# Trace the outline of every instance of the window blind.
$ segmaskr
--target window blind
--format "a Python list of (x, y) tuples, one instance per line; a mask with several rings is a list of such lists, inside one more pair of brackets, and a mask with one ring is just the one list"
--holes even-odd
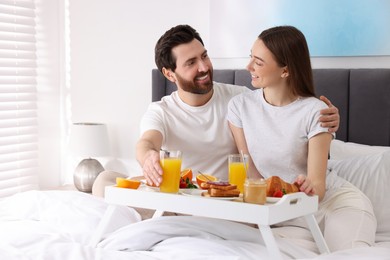
[(35, 7), (34, 0), (0, 0), (0, 198), (24, 191), (38, 188), (38, 145), (36, 73), (36, 54)]

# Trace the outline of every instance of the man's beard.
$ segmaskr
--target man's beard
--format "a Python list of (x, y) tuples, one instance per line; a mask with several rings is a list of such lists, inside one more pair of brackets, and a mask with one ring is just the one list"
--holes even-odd
[(176, 73), (177, 83), (182, 89), (183, 91), (195, 94), (204, 94), (208, 93), (212, 90), (213, 86), (213, 74), (210, 70), (205, 73), (199, 74), (195, 76), (197, 77), (201, 77), (207, 75), (205, 74), (209, 74), (209, 81), (205, 84), (201, 84), (197, 83), (195, 79), (191, 81), (186, 80)]

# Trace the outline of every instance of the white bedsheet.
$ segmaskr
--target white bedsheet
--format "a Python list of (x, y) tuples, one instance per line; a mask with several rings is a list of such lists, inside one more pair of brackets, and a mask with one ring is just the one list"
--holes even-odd
[[(103, 240), (94, 248), (88, 245), (90, 239), (106, 209), (108, 205), (102, 200), (90, 195), (74, 191), (33, 191), (22, 193), (0, 201), (0, 259), (14, 260), (27, 259), (46, 259), (50, 260), (77, 259), (191, 259), (268, 259), (268, 253), (262, 242), (259, 230), (242, 224), (221, 220), (198, 217), (164, 217), (141, 222), (138, 213), (129, 207), (118, 206), (113, 220)], [(319, 256), (312, 239), (307, 233), (294, 230), (282, 229), (275, 229), (277, 242), (285, 258), (312, 259), (390, 259), (390, 245), (384, 243), (384, 247), (355, 249)], [(294, 239), (288, 237), (294, 233)]]
[[(162, 246), (164, 251), (168, 253), (172, 248), (165, 248), (166, 245), (177, 245), (173, 248), (179, 248), (185, 252), (195, 250), (203, 256), (240, 256), (244, 259), (258, 259), (259, 256), (268, 257), (268, 252), (265, 247), (262, 239), (259, 230), (240, 223), (216, 219), (198, 217), (179, 216), (175, 217), (165, 217), (147, 220), (123, 227), (112, 234), (102, 241), (98, 246), (108, 249), (133, 251), (138, 250), (147, 250), (160, 251)], [(302, 248), (298, 249), (293, 243), (287, 239), (277, 238), (278, 243), (285, 254), (286, 258), (290, 257), (299, 258), (310, 256), (314, 257), (316, 254)]]

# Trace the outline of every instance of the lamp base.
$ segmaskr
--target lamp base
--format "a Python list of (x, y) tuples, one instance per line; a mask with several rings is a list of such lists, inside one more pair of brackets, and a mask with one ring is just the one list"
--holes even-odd
[(76, 188), (80, 191), (89, 193), (92, 192), (92, 187), (94, 182), (96, 178), (104, 169), (100, 162), (95, 159), (90, 158), (88, 159), (84, 159), (79, 163), (74, 172), (74, 184)]

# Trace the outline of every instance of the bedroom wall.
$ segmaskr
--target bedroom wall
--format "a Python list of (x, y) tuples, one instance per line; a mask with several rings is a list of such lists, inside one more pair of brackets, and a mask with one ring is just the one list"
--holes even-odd
[[(209, 17), (208, 0), (193, 1), (171, 0), (148, 0), (138, 1), (118, 0), (112, 1), (98, 0), (69, 0), (70, 20), (70, 63), (71, 67), (70, 76), (70, 121), (75, 122), (97, 122), (106, 123), (108, 128), (111, 147), (111, 156), (104, 158), (98, 158), (104, 165), (106, 169), (114, 170), (134, 175), (141, 174), (139, 167), (135, 160), (135, 144), (138, 138), (138, 127), (140, 119), (151, 100), (151, 70), (154, 66), (154, 45), (160, 35), (170, 28), (178, 24), (187, 23), (192, 25), (199, 30), (207, 44)], [(71, 182), (71, 174), (78, 159), (68, 161), (68, 169), (63, 173), (64, 181)], [(161, 10), (167, 10), (172, 14), (168, 15)]]
[[(118, 0), (113, 1), (105, 0), (69, 0), (70, 44), (70, 72), (67, 76), (69, 81), (70, 89), (62, 89), (61, 94), (67, 96), (62, 108), (63, 141), (68, 139), (70, 123), (86, 121), (106, 123), (108, 127), (111, 146), (111, 156), (99, 159), (107, 169), (120, 171), (130, 175), (137, 175), (141, 173), (139, 167), (135, 161), (135, 145), (138, 138), (138, 128), (139, 122), (151, 99), (151, 69), (155, 67), (153, 52), (155, 43), (160, 35), (174, 25), (188, 23), (198, 30), (204, 39), (206, 48), (209, 44), (210, 0), (191, 1), (187, 0), (144, 0), (140, 1)], [(372, 67), (390, 67), (390, 57), (365, 57), (317, 58), (313, 59), (313, 66), (318, 68), (323, 67), (331, 68)], [(62, 156), (63, 165), (61, 169), (61, 183), (71, 183), (73, 170), (77, 163), (79, 158), (74, 158), (65, 147)], [(247, 58), (225, 58), (223, 59), (213, 59), (214, 68), (241, 68), (246, 66)], [(45, 186), (55, 185), (57, 183), (49, 182)], [(60, 4), (66, 0), (58, 0)]]

